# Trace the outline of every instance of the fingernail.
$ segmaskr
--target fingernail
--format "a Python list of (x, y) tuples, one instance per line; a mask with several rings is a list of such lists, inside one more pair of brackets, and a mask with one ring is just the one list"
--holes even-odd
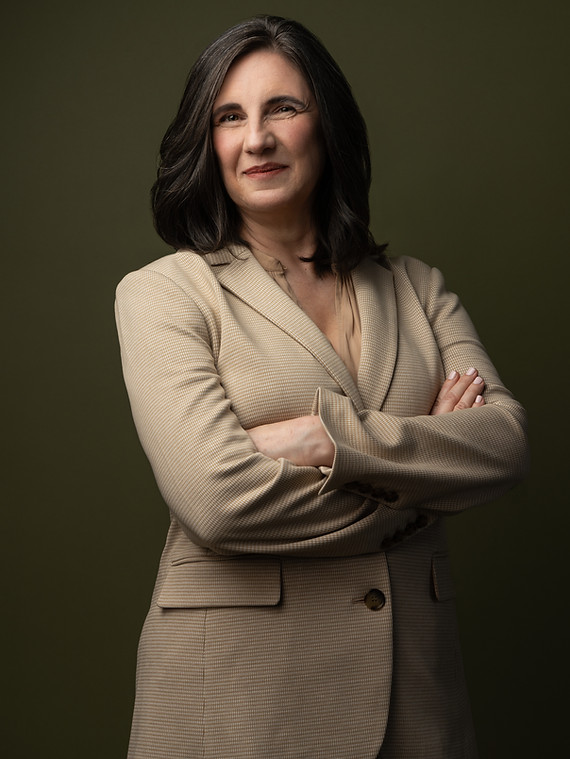
[(475, 403), (479, 403), (482, 402), (483, 398), (481, 395), (478, 395), (476, 398)]
[(478, 376), (474, 379), (473, 384), (481, 384), (483, 381), (482, 377)]
[(453, 370), (452, 370), (447, 379), (450, 380), (451, 380), (455, 379), (458, 375), (457, 371)]
[(471, 376), (476, 373), (476, 369), (472, 367), (466, 371), (466, 375)]

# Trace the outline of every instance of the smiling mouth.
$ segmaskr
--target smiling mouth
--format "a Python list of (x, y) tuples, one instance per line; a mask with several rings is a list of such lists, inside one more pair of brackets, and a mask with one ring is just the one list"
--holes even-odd
[(243, 172), (243, 173), (248, 176), (273, 175), (287, 168), (287, 166), (282, 164), (274, 163), (266, 163), (262, 165), (258, 165), (251, 167)]

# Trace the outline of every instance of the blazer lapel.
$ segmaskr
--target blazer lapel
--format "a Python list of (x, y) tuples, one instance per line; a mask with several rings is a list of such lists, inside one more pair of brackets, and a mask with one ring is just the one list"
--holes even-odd
[(281, 329), (305, 348), (318, 360), (347, 396), (351, 398), (358, 410), (364, 409), (361, 396), (347, 368), (325, 336), (314, 323), (268, 275), (247, 248), (235, 246), (229, 251), (222, 251), (206, 256), (220, 284)]
[(366, 258), (352, 274), (361, 319), (362, 341), (360, 365), (358, 375), (358, 386), (365, 408), (373, 410), (380, 409), (389, 390), (397, 357), (398, 336), (397, 321), (397, 308), (392, 271)]

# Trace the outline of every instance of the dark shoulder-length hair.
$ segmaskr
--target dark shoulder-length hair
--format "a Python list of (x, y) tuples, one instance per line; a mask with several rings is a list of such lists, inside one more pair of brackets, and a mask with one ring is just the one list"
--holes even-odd
[(204, 51), (191, 69), (177, 115), (165, 134), (161, 147), (157, 178), (151, 192), (156, 231), (173, 248), (190, 248), (201, 253), (211, 252), (232, 243), (242, 243), (240, 214), (224, 188), (212, 143), (211, 117), (213, 106), (229, 68), (239, 57), (259, 49), (272, 50), (284, 56), (303, 73), (313, 92), (318, 110), (326, 154), (325, 169), (317, 187), (314, 215), (317, 232), (317, 248), (312, 259), (321, 273), (331, 269), (344, 276), (368, 255), (381, 255), (382, 248), (375, 245), (369, 229), (369, 192), (371, 169), (366, 127), (349, 85), (335, 61), (317, 38), (298, 22), (274, 16), (257, 16), (230, 28)]

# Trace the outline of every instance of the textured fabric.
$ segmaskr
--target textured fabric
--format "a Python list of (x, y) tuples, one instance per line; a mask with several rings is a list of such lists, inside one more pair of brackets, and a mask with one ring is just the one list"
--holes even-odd
[[(139, 650), (137, 690), (129, 759), (377, 759), (474, 759), (476, 752), (458, 644), (453, 595), (441, 516), (499, 496), (523, 475), (527, 464), (524, 411), (502, 385), (457, 297), (445, 290), (440, 272), (412, 259), (393, 260), (387, 268), (365, 261), (352, 275), (362, 326), (362, 350), (357, 383), (323, 334), (263, 270), (244, 247), (202, 257), (182, 250), (127, 276), (118, 287), (116, 306), (124, 372), (137, 430), (171, 514), (171, 524)], [(332, 468), (296, 467), (285, 460), (273, 461), (258, 453), (243, 429), (314, 412), (319, 414), (337, 450)], [(436, 417), (427, 416), (446, 373), (476, 365), (486, 382), (486, 406)], [(371, 588), (386, 602), (374, 610), (367, 602)]]

